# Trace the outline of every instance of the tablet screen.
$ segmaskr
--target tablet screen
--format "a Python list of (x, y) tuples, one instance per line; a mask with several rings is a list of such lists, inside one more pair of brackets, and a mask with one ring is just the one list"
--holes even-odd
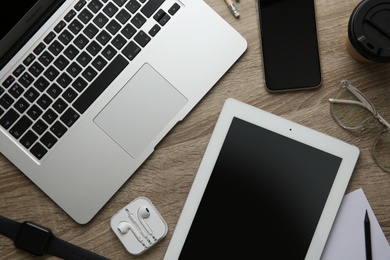
[(342, 159), (336, 156), (237, 118), (233, 118), (202, 198), (180, 254), (180, 259), (201, 259), (211, 252), (219, 259), (257, 259), (269, 256), (273, 259), (304, 259), (309, 247), (325, 204), (340, 166)]

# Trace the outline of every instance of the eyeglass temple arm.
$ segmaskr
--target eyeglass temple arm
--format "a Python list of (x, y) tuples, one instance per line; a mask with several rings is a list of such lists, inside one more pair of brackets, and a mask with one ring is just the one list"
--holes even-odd
[[(374, 116), (378, 118), (378, 119), (382, 124), (388, 128), (390, 128), (390, 125), (380, 114), (373, 110), (371, 105), (364, 99), (364, 102), (362, 102), (351, 100), (347, 100), (330, 98), (329, 101), (329, 102), (337, 104), (347, 104), (358, 105), (363, 107), (370, 111)], [(357, 98), (361, 97), (360, 93), (353, 91), (353, 89), (350, 89), (350, 90)], [(358, 95), (358, 96), (356, 95), (357, 93)]]

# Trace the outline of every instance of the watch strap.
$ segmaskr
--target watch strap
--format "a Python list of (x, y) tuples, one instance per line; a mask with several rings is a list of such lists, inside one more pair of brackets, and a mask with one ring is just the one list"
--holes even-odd
[[(73, 259), (96, 260), (103, 260), (108, 259), (102, 256), (70, 243), (61, 239), (56, 237), (53, 234), (48, 245), (47, 252), (52, 255), (60, 257), (64, 259)], [(0, 215), (0, 234), (1, 234), (9, 238), (15, 242), (21, 227), (23, 224), (13, 220)]]
[(15, 241), (16, 237), (21, 226), (21, 223), (20, 223), (16, 221), (12, 220), (0, 215), (0, 234), (1, 234)]
[(108, 259), (102, 256), (70, 243), (54, 236), (52, 239), (47, 252), (52, 255), (62, 257), (60, 258), (69, 259), (78, 259), (99, 260), (103, 260)]

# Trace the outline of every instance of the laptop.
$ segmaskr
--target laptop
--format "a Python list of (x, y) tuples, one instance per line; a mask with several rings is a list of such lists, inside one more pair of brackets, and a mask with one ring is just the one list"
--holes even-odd
[(202, 0), (35, 0), (4, 2), (2, 10), (7, 10), (7, 19), (1, 23), (0, 64), (0, 152), (6, 157), (73, 219), (80, 224), (87, 224), (148, 157), (162, 138), (173, 128), (178, 121), (182, 120), (245, 51), (247, 47), (246, 40)]

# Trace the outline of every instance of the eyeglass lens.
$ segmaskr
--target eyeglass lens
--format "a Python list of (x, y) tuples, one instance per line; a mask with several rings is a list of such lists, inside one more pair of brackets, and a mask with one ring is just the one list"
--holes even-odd
[(373, 146), (373, 156), (377, 164), (384, 170), (390, 172), (390, 130), (388, 129), (384, 131), (378, 137)]
[[(373, 121), (374, 117), (370, 111), (363, 107), (355, 104), (351, 104), (331, 103), (331, 112), (334, 119), (340, 126), (346, 129), (351, 130), (363, 130), (369, 123)], [(347, 100), (360, 101), (346, 88), (342, 88), (335, 99), (343, 100)]]

